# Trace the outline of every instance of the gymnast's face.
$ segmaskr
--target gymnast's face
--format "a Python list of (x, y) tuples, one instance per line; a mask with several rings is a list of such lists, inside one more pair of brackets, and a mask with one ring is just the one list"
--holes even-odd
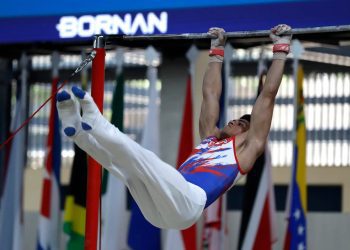
[(229, 121), (227, 125), (222, 129), (222, 137), (223, 137), (227, 138), (232, 136), (236, 136), (249, 130), (250, 124), (247, 120), (243, 119), (236, 119), (238, 120), (233, 120)]

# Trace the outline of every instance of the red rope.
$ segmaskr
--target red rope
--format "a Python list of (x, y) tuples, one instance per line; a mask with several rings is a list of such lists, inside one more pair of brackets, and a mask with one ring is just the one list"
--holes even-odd
[(68, 81), (69, 80), (65, 80), (59, 88), (50, 96), (49, 97), (38, 109), (23, 122), (11, 135), (10, 137), (0, 145), (0, 150), (8, 143), (12, 140), (17, 133), (30, 122), (33, 117), (56, 95), (59, 91)]

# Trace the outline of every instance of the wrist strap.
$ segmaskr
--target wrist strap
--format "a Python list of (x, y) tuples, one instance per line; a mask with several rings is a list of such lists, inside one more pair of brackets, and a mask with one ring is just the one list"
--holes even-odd
[(224, 50), (222, 49), (218, 49), (212, 48), (214, 49), (210, 49), (209, 54), (209, 56), (213, 56), (216, 55), (224, 57)]
[(276, 44), (273, 46), (273, 50), (274, 54), (276, 52), (284, 52), (288, 54), (290, 50), (290, 45), (288, 44)]

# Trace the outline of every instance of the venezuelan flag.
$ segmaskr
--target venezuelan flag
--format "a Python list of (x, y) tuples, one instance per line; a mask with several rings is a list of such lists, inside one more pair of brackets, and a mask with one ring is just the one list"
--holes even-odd
[(284, 247), (285, 250), (289, 250), (299, 249), (297, 250), (307, 249), (307, 228), (306, 217), (307, 207), (306, 172), (306, 131), (304, 109), (303, 86), (303, 81), (304, 75), (302, 67), (299, 65), (297, 75), (297, 108), (296, 131), (296, 135), (294, 145), (294, 155), (293, 162), (292, 179), (290, 189), (289, 213), (288, 224)]

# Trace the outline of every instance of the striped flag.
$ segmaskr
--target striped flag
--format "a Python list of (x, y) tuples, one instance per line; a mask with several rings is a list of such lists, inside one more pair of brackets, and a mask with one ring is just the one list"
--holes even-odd
[[(273, 187), (271, 179), (271, 158), (269, 150), (267, 146), (263, 155), (259, 157), (254, 165), (253, 169), (262, 169), (252, 173), (252, 176), (249, 181), (247, 179), (246, 188), (245, 204), (249, 203), (252, 207), (248, 210), (251, 214), (247, 215), (243, 214), (241, 228), (244, 228), (243, 223), (245, 223), (245, 232), (242, 236), (243, 240), (239, 249), (245, 250), (272, 249), (273, 244), (277, 241), (275, 201)], [(257, 181), (258, 186), (255, 185), (255, 190), (252, 181)], [(245, 211), (246, 206), (244, 206), (243, 211)]]
[[(154, 250), (161, 249), (161, 244), (160, 229), (155, 227), (148, 222), (144, 217), (141, 212), (136, 203), (133, 201), (131, 209), (131, 215), (129, 233), (128, 242), (130, 247), (134, 250), (141, 250), (150, 249)], [(148, 114), (144, 128), (141, 144), (143, 147), (153, 152), (157, 155), (159, 155), (159, 110), (157, 102), (158, 96), (156, 85), (157, 79), (157, 68), (149, 66), (147, 70), (147, 73), (150, 84), (149, 95), (149, 99)]]
[[(85, 239), (86, 211), (86, 201), (87, 179), (87, 156), (86, 152), (81, 149), (74, 143), (74, 156), (71, 173), (70, 180), (67, 190), (65, 198), (64, 211), (64, 216), (63, 231), (67, 237), (66, 238), (66, 250), (80, 250), (84, 249)], [(87, 89), (88, 79), (87, 69), (83, 68), (81, 72), (81, 82), (83, 89)], [(82, 53), (82, 58), (86, 58), (85, 52)]]
[[(192, 45), (188, 51), (187, 50), (186, 56), (190, 63), (189, 68), (189, 73), (188, 78), (186, 84), (186, 91), (181, 130), (179, 145), (178, 150), (178, 155), (176, 168), (179, 168), (181, 165), (188, 157), (191, 153), (194, 147), (193, 117), (192, 83), (195, 77), (195, 67), (198, 57), (199, 52), (195, 45)], [(167, 250), (197, 250), (197, 225), (195, 224), (190, 227), (184, 230), (166, 230), (166, 237), (164, 249)]]
[[(3, 180), (3, 187), (0, 198), (0, 241), (1, 249), (12, 250), (22, 250), (23, 249), (23, 173), (26, 163), (26, 133), (25, 129), (21, 129), (13, 139), (10, 148), (9, 157), (7, 162), (6, 171)], [(23, 67), (21, 79), (21, 84), (18, 89), (14, 116), (11, 123), (11, 132), (15, 131), (24, 121), (27, 116), (26, 110), (27, 104), (27, 82), (26, 59), (22, 55), (21, 63)]]
[[(55, 103), (52, 101), (49, 122), (49, 130), (47, 142), (47, 151), (44, 175), (41, 206), (38, 227), (38, 238), (37, 249), (49, 250), (60, 249), (61, 214), (60, 205), (60, 177), (61, 155), (61, 141), (58, 120), (58, 114)], [(58, 78), (54, 78), (52, 85), (52, 95), (57, 91)]]
[(225, 241), (222, 237), (225, 237), (226, 232), (225, 224), (223, 218), (223, 210), (225, 209), (223, 206), (224, 202), (223, 201), (226, 197), (222, 196), (213, 203), (205, 210), (204, 215), (204, 222), (205, 222), (202, 235), (202, 249), (209, 250), (219, 250), (224, 249)]
[(303, 81), (304, 75), (302, 67), (300, 65), (297, 69), (297, 96), (296, 94), (297, 101), (296, 108), (297, 112), (296, 119), (296, 135), (294, 145), (294, 153), (292, 175), (292, 179), (289, 188), (289, 199), (287, 209), (289, 209), (288, 214), (288, 222), (284, 246), (284, 250), (303, 250), (307, 249), (307, 224), (306, 220), (307, 204), (306, 169), (306, 133), (304, 109), (303, 86)]
[[(181, 131), (179, 146), (177, 162), (177, 169), (186, 160), (192, 151), (194, 146), (193, 129), (193, 115), (192, 94), (192, 90), (191, 75), (189, 75), (187, 80), (185, 101)], [(197, 250), (197, 228), (195, 224), (187, 229), (181, 231), (177, 230), (168, 230), (166, 238), (165, 247), (166, 250)]]
[[(102, 235), (102, 242), (101, 240), (102, 249), (112, 249), (117, 250), (128, 249), (127, 244), (128, 219), (127, 212), (127, 195), (126, 188), (122, 181), (117, 178), (113, 175), (104, 170), (104, 178), (107, 182), (106, 187), (106, 191), (102, 198), (103, 202), (102, 209), (103, 209), (102, 218), (103, 222)], [(116, 126), (122, 133), (124, 129), (123, 123), (124, 113), (124, 75), (122, 69), (118, 74), (112, 102), (112, 114), (111, 123)]]
[[(187, 82), (186, 92), (183, 121), (182, 122), (181, 134), (178, 153), (177, 164), (178, 169), (181, 165), (188, 157), (191, 153), (194, 147), (193, 126), (193, 112), (192, 89), (192, 83), (191, 76), (189, 76)], [(197, 250), (197, 228), (196, 223), (190, 227), (182, 231), (182, 236), (184, 244), (186, 250)]]
[[(227, 224), (226, 193), (220, 197), (206, 209), (204, 211), (204, 225), (202, 233), (202, 242), (201, 249), (206, 250), (229, 250), (228, 230), (226, 222)], [(230, 73), (230, 70), (226, 65), (230, 63), (229, 61), (224, 63), (224, 69), (222, 72), (222, 91), (219, 102), (220, 108), (219, 120), (217, 124), (218, 127), (223, 127), (226, 123), (227, 92), (226, 89), (228, 81), (229, 75), (225, 73)]]
[[(271, 157), (269, 148), (266, 146), (264, 153), (257, 159), (252, 169), (248, 174), (246, 179), (242, 217), (241, 222), (239, 238), (239, 249), (247, 250), (256, 249), (272, 249), (272, 245), (277, 239), (275, 199), (271, 174)], [(259, 76), (258, 96), (263, 86), (263, 81), (266, 74), (266, 68), (262, 61), (259, 64), (258, 74)]]

